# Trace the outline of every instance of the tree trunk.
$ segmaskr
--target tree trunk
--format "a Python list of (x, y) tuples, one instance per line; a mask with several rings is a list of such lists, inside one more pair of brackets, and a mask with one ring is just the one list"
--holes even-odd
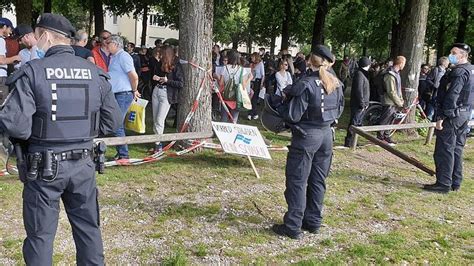
[[(429, 0), (407, 0), (406, 7), (409, 11), (400, 19), (406, 22), (401, 33), (401, 43), (404, 44), (401, 48), (401, 54), (407, 58), (405, 67), (401, 73), (402, 83), (402, 88), (410, 88), (414, 90), (406, 93), (405, 96), (411, 96), (409, 97), (404, 97), (406, 100), (405, 106), (410, 106), (418, 94), (418, 85), (420, 69), (420, 66), (423, 60), (423, 52), (426, 29), (429, 6)], [(406, 123), (415, 122), (415, 118), (416, 108), (412, 108), (412, 110), (406, 119)], [(416, 134), (416, 130), (410, 130), (409, 133)]]
[(289, 22), (291, 18), (291, 0), (285, 0), (285, 11), (284, 18), (282, 24), (282, 31), (281, 50), (288, 49), (289, 47)]
[(252, 42), (253, 44), (251, 36), (248, 36), (246, 46), (247, 44), (247, 53), (250, 54), (252, 53)]
[(142, 25), (141, 42), (141, 46), (146, 45), (147, 37), (148, 19), (148, 13), (149, 9), (148, 5), (145, 5), (143, 8), (142, 21)]
[(239, 43), (237, 39), (234, 39), (232, 42), (232, 49), (237, 50), (238, 49), (238, 45)]
[(364, 37), (363, 45), (362, 50), (362, 52), (363, 56), (367, 56), (367, 49), (368, 51), (367, 44), (368, 42), (367, 37)]
[[(179, 54), (182, 59), (191, 61), (206, 69), (212, 69), (212, 64), (211, 53), (213, 30), (213, 0), (179, 0), (180, 11), (179, 18), (180, 22), (179, 31), (179, 38), (180, 42), (179, 49)], [(203, 78), (207, 78), (208, 72), (202, 71), (188, 64), (183, 66), (184, 72), (184, 86), (180, 93), (178, 109), (178, 131), (179, 131), (192, 107), (195, 98), (198, 93), (199, 87), (195, 84), (199, 84)], [(198, 101), (198, 106), (191, 121), (188, 131), (197, 132), (209, 132), (212, 130), (211, 123), (211, 90), (210, 88), (211, 84), (206, 82), (203, 90)]]
[(43, 12), (46, 13), (51, 13), (52, 11), (52, 0), (44, 0), (44, 5)]
[(445, 23), (445, 17), (443, 16), (441, 16), (438, 27), (438, 29), (436, 41), (437, 59), (438, 59), (444, 55), (445, 37), (446, 26)]
[(32, 21), (32, 13), (33, 5), (32, 0), (15, 0), (15, 8), (16, 18), (17, 20), (16, 25), (23, 24), (31, 25)]
[(392, 59), (399, 55), (400, 55), (400, 26), (397, 20), (393, 19), (392, 20), (391, 35), (390, 58)]
[(95, 35), (98, 36), (100, 35), (100, 32), (104, 30), (104, 13), (102, 0), (93, 0), (94, 10), (94, 21)]
[(470, 15), (469, 10), (469, 4), (470, 0), (461, 0), (461, 3), (459, 17), (459, 21), (457, 33), (456, 38), (456, 42), (460, 43), (464, 43), (465, 40), (466, 30), (468, 23), (468, 19)]
[(270, 55), (274, 55), (275, 53), (275, 48), (276, 36), (272, 36), (271, 38), (270, 49)]
[(88, 32), (88, 36), (91, 36), (92, 32), (92, 27), (94, 20), (94, 10), (93, 3), (91, 1), (93, 0), (90, 0), (89, 3), (89, 17)]
[(328, 0), (318, 0), (318, 6), (315, 15), (313, 27), (312, 43), (312, 47), (313, 49), (316, 45), (323, 44), (324, 44), (324, 36), (325, 18), (327, 14), (328, 10)]

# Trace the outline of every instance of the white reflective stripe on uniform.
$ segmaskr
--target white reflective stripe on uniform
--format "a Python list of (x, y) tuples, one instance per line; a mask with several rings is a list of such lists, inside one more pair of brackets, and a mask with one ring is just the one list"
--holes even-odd
[(324, 88), (321, 88), (321, 111), (323, 114), (324, 110), (324, 97), (325, 93)]
[(56, 117), (57, 103), (57, 90), (56, 83), (52, 83), (51, 86), (52, 100), (52, 104), (51, 108), (52, 112), (52, 118), (51, 116), (52, 121), (56, 121)]

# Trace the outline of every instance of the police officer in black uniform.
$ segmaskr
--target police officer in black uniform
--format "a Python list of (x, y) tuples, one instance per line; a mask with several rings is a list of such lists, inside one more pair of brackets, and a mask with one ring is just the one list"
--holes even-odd
[(435, 147), (434, 158), (436, 169), (436, 183), (423, 186), (428, 191), (442, 193), (447, 193), (452, 190), (455, 191), (459, 190), (462, 182), (462, 159), (463, 149), (465, 145), (468, 129), (468, 122), (470, 118), (472, 106), (474, 103), (474, 66), (468, 62), (468, 56), (471, 51), (470, 47), (463, 43), (454, 43), (449, 56), (450, 63), (455, 65), (451, 72), (442, 78), (438, 90), (436, 116), (436, 143)]
[(25, 142), (19, 150), (15, 143), (20, 179), (24, 182), (23, 197), (23, 218), (27, 236), (23, 246), (23, 256), (27, 265), (52, 265), (53, 244), (58, 222), (61, 198), (63, 202), (72, 228), (77, 253), (76, 258), (78, 265), (104, 265), (104, 259), (99, 218), (95, 172), (96, 167), (92, 157), (93, 137), (113, 133), (120, 125), (120, 111), (107, 80), (108, 76), (88, 61), (74, 55), (74, 51), (70, 45), (70, 38), (74, 36), (76, 30), (64, 16), (46, 13), (42, 15), (35, 30), (35, 34), (38, 41), (38, 55), (41, 59), (28, 62), (10, 77), (7, 82), (12, 90), (0, 112), (0, 131)]
[(329, 70), (334, 57), (326, 46), (319, 45), (314, 48), (310, 59), (312, 72), (307, 76), (302, 78), (292, 86), (284, 90), (285, 96), (290, 99), (288, 105), (287, 122), (292, 126), (292, 139), (287, 159), (286, 170), (286, 185), (285, 196), (288, 206), (288, 210), (283, 218), (284, 224), (276, 224), (271, 228), (276, 234), (296, 239), (302, 238), (301, 229), (314, 233), (318, 233), (322, 220), (322, 211), (324, 194), (326, 189), (325, 180), (329, 173), (331, 163), (333, 141), (330, 125), (342, 114), (344, 100), (341, 82)]

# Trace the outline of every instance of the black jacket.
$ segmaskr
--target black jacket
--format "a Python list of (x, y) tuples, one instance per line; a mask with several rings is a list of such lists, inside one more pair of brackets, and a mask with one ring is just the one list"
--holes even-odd
[(351, 108), (356, 109), (363, 109), (369, 106), (370, 92), (370, 84), (368, 78), (368, 72), (360, 68), (355, 72), (355, 73), (352, 85), (350, 103)]
[(152, 73), (151, 77), (155, 75), (162, 77), (166, 76), (168, 80), (165, 84), (160, 84), (152, 78), (152, 85), (154, 90), (157, 85), (165, 85), (167, 88), (167, 94), (169, 103), (172, 104), (178, 103), (179, 91), (183, 88), (184, 84), (184, 73), (181, 65), (177, 59), (176, 64), (172, 72), (166, 73), (161, 70), (162, 61), (158, 62), (152, 69)]

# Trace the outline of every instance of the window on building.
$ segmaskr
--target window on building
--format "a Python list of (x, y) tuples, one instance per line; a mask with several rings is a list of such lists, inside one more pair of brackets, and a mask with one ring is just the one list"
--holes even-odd
[(116, 25), (118, 20), (118, 19), (117, 15), (113, 15), (113, 24)]
[(166, 25), (164, 22), (162, 14), (151, 14), (150, 16), (149, 14), (148, 24), (152, 26), (163, 27), (167, 26)]

